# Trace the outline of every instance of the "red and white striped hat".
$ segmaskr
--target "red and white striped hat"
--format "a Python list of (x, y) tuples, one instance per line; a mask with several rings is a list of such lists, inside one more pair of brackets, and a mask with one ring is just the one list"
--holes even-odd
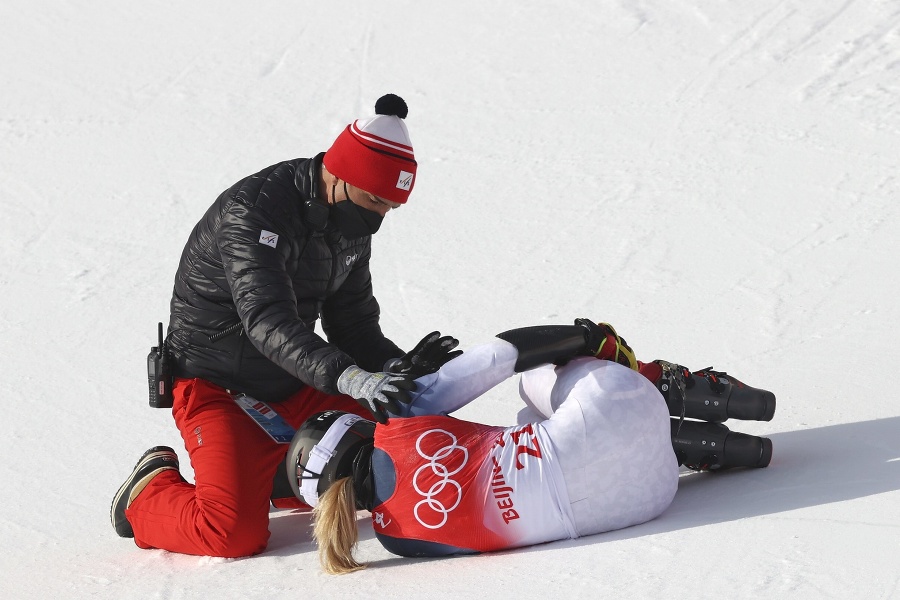
[(347, 126), (334, 142), (323, 158), (323, 163), (330, 173), (352, 185), (378, 197), (402, 204), (406, 202), (414, 185), (417, 165), (406, 125), (403, 120), (408, 115), (408, 108), (401, 97), (388, 93), (377, 101), (375, 107), (376, 115), (370, 118), (357, 120)]

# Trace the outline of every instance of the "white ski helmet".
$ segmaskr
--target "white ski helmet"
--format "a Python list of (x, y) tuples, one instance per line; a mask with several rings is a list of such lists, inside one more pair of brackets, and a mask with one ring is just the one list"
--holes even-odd
[(375, 423), (353, 414), (334, 410), (315, 414), (305, 421), (292, 439), (286, 458), (286, 466), (289, 482), (295, 495), (309, 506), (316, 507), (319, 498), (336, 480), (352, 475), (354, 461), (361, 449), (374, 444)]

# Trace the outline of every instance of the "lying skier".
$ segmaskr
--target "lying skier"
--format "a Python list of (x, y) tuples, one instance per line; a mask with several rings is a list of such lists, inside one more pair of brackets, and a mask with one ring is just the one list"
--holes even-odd
[[(696, 469), (768, 466), (773, 448), (769, 439), (732, 432), (719, 422), (729, 418), (771, 420), (775, 409), (775, 396), (712, 370), (693, 372), (663, 360), (643, 364), (611, 326), (580, 319), (572, 326), (539, 326), (508, 331), (443, 365), (437, 372), (420, 377), (411, 403), (386, 402), (391, 418), (381, 425), (341, 411), (328, 411), (309, 418), (295, 434), (286, 458), (289, 479), (297, 497), (316, 509), (315, 535), (325, 571), (338, 574), (364, 568), (351, 555), (357, 540), (356, 510), (370, 510), (376, 536), (386, 549), (402, 556), (439, 556), (490, 551), (589, 535), (647, 522), (665, 511), (675, 494), (680, 464)], [(446, 416), (516, 373), (522, 373), (519, 393), (538, 419), (507, 428), (483, 425)]]

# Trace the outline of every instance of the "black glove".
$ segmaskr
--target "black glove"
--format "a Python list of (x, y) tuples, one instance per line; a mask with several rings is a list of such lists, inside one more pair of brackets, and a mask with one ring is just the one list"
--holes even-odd
[(462, 354), (461, 350), (453, 351), (459, 344), (458, 340), (450, 336), (441, 336), (440, 332), (436, 331), (427, 335), (416, 345), (414, 349), (403, 356), (390, 362), (387, 370), (392, 373), (407, 375), (413, 379), (435, 372), (447, 362)]
[(416, 389), (415, 383), (406, 375), (381, 372), (371, 373), (354, 365), (347, 368), (339, 377), (337, 381), (338, 391), (354, 398), (371, 412), (379, 423), (387, 423), (388, 413), (401, 414), (400, 403), (408, 404), (411, 400), (410, 392)]

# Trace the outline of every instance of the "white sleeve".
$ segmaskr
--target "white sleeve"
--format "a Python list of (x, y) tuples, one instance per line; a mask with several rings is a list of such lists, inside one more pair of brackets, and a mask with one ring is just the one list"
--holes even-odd
[(519, 353), (514, 345), (501, 339), (497, 338), (489, 342), (472, 348), (445, 364), (436, 372), (416, 379), (417, 390), (412, 393), (413, 399), (411, 403), (403, 406), (403, 416), (445, 415), (457, 410), (516, 373), (514, 369)]

